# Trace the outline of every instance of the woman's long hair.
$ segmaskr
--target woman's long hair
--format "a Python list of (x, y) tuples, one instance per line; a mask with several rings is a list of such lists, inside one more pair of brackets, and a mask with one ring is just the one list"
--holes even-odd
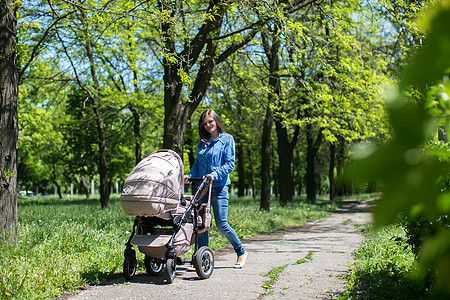
[(210, 133), (205, 129), (203, 125), (205, 117), (208, 116), (212, 117), (216, 123), (219, 133), (225, 133), (224, 127), (223, 127), (220, 116), (213, 110), (212, 109), (208, 109), (202, 113), (199, 119), (198, 126), (200, 139), (204, 142), (208, 141), (212, 138), (211, 137)]

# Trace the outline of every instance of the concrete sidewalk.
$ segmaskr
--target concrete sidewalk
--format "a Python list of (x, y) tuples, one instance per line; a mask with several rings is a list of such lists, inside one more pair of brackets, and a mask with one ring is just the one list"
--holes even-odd
[[(371, 221), (371, 215), (368, 211), (370, 201), (365, 201), (361, 203), (349, 202), (327, 218), (313, 221), (304, 226), (288, 228), (275, 234), (262, 235), (243, 241), (245, 247), (249, 254), (247, 263), (243, 269), (233, 269), (236, 256), (229, 246), (215, 252), (215, 267), (212, 276), (205, 280), (199, 280), (195, 271), (187, 271), (184, 266), (177, 266), (177, 276), (173, 284), (165, 284), (164, 276), (152, 277), (144, 273), (136, 275), (130, 283), (126, 282), (123, 278), (114, 279), (101, 286), (91, 287), (69, 298), (73, 300), (92, 299), (166, 299), (170, 297), (178, 299), (296, 299), (328, 299), (344, 289), (344, 282), (340, 277), (349, 269), (349, 265), (353, 261), (352, 252), (362, 241), (363, 237), (356, 229), (356, 225), (361, 225)], [(277, 267), (284, 267), (279, 278), (273, 286), (273, 295), (266, 295), (263, 285), (269, 278), (262, 275)], [(303, 263), (295, 263), (307, 256), (312, 251), (312, 257)]]

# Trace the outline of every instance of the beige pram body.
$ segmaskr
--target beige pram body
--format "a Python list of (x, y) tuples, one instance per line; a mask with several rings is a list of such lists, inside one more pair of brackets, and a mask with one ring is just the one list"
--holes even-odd
[(180, 256), (188, 252), (191, 245), (195, 245), (195, 250), (191, 261), (195, 267), (200, 278), (209, 278), (212, 272), (214, 259), (212, 252), (207, 246), (197, 250), (197, 234), (207, 230), (211, 227), (210, 192), (211, 182), (205, 179), (196, 179), (201, 182), (194, 196), (184, 194), (184, 167), (181, 159), (175, 151), (162, 149), (154, 152), (139, 162), (129, 175), (124, 185), (121, 197), (122, 206), (126, 214), (135, 217), (132, 233), (126, 245), (124, 267), (124, 277), (131, 280), (136, 270), (136, 256), (132, 246), (137, 246), (140, 252), (145, 254), (145, 264), (147, 272), (151, 275), (157, 275), (162, 272), (165, 264), (166, 279), (170, 284), (174, 281), (177, 262), (181, 262)]

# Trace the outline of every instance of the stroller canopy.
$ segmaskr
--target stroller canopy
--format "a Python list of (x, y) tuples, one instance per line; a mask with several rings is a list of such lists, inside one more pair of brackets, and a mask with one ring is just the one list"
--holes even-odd
[(179, 202), (184, 192), (184, 170), (183, 163), (180, 157), (176, 152), (166, 149), (162, 149), (154, 152), (139, 162), (129, 175), (125, 181), (121, 197), (122, 206), (128, 215), (139, 216), (151, 216), (157, 213), (148, 207), (149, 202), (158, 203), (167, 205), (166, 210), (174, 209)]

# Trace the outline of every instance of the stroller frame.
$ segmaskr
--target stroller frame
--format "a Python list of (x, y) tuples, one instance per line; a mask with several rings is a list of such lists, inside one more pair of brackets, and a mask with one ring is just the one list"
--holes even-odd
[[(136, 252), (133, 248), (133, 245), (138, 246), (139, 251), (145, 254), (145, 258), (144, 263), (147, 273), (152, 276), (158, 275), (164, 272), (167, 283), (172, 283), (176, 276), (176, 265), (182, 265), (186, 262), (176, 255), (186, 253), (190, 245), (195, 244), (194, 252), (191, 259), (191, 263), (195, 267), (197, 275), (202, 279), (206, 279), (210, 277), (214, 268), (214, 258), (212, 250), (209, 247), (205, 246), (198, 249), (198, 236), (199, 232), (202, 228), (207, 230), (210, 224), (204, 224), (212, 220), (205, 220), (201, 212), (205, 210), (205, 206), (210, 210), (211, 192), (212, 181), (207, 178), (190, 178), (189, 182), (201, 182), (194, 196), (182, 196), (180, 201), (181, 207), (187, 207), (183, 213), (175, 216), (170, 220), (160, 218), (156, 216), (148, 217), (136, 216), (134, 222), (131, 235), (125, 245), (123, 269), (124, 277), (130, 281), (135, 274), (137, 265)], [(178, 234), (183, 234), (183, 230), (184, 226), (192, 226), (193, 233), (189, 245), (185, 245), (182, 250), (177, 249), (175, 242)], [(200, 201), (205, 195), (208, 191), (208, 198), (206, 204), (199, 204)], [(151, 243), (155, 243), (156, 239), (161, 239), (161, 243), (159, 247), (149, 246)], [(198, 223), (200, 219), (202, 224)]]

